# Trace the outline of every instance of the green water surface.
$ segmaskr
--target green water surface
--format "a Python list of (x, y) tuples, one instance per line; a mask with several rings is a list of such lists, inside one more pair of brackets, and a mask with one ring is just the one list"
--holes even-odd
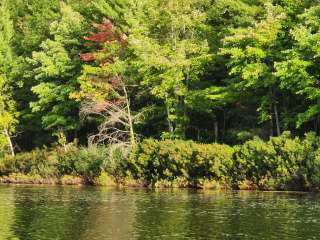
[(83, 240), (130, 239), (257, 239), (320, 239), (320, 195), (307, 193), (259, 192), (207, 192), (183, 190), (165, 190), (153, 191), (142, 189), (127, 189), (121, 190), (92, 187), (24, 186), (0, 186), (0, 240), (52, 240)]

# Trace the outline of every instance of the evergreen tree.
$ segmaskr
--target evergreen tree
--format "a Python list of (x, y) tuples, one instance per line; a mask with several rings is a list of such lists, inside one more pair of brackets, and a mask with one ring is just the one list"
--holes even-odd
[[(82, 46), (81, 36), (83, 35), (85, 28), (84, 18), (77, 12), (76, 12), (68, 5), (61, 3), (61, 18), (52, 22), (49, 28), (52, 39), (47, 39), (40, 44), (41, 51), (32, 52), (32, 58), (27, 60), (32, 66), (30, 77), (35, 78), (38, 83), (30, 89), (37, 96), (37, 100), (30, 103), (33, 113), (41, 112), (42, 125), (46, 129), (51, 130), (53, 134), (59, 136), (79, 130), (78, 107), (78, 103), (69, 96), (78, 89), (77, 77), (80, 73), (81, 69), (81, 62), (79, 58), (79, 53)], [(73, 134), (73, 137), (77, 135)]]

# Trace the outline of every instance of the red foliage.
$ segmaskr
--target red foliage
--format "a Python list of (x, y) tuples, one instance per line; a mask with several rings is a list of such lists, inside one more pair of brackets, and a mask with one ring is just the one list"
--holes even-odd
[(82, 53), (84, 54), (80, 54), (80, 59), (83, 61), (87, 62), (96, 60), (96, 55), (93, 53)]
[(118, 38), (116, 33), (114, 31), (114, 27), (112, 23), (109, 19), (104, 18), (101, 24), (94, 23), (93, 26), (100, 31), (96, 32), (91, 32), (89, 37), (84, 37), (85, 40), (91, 41), (97, 43), (104, 43), (104, 42), (116, 40)]
[(103, 20), (101, 24), (97, 24), (95, 23), (92, 25), (101, 31), (106, 31), (111, 30), (115, 27), (114, 26), (110, 20), (106, 18), (103, 18)]
[(114, 39), (114, 33), (111, 31), (103, 31), (105, 32), (94, 33), (90, 33), (90, 36), (86, 37), (84, 37), (84, 39), (90, 41), (98, 43), (103, 43), (107, 41), (110, 41)]
[[(85, 41), (86, 40), (91, 42), (84, 44), (87, 46), (92, 46), (93, 43), (97, 44), (101, 44), (110, 43), (116, 41), (117, 41), (122, 44), (122, 45), (126, 43), (127, 37), (125, 34), (119, 34), (114, 31), (114, 26), (110, 20), (105, 18), (104, 18), (101, 24), (94, 23), (93, 26), (100, 31), (96, 32), (90, 32), (89, 36), (84, 37)], [(96, 54), (94, 53), (84, 53), (80, 54), (80, 59), (83, 61), (92, 61), (96, 60)], [(102, 50), (98, 50), (98, 52), (104, 51)]]

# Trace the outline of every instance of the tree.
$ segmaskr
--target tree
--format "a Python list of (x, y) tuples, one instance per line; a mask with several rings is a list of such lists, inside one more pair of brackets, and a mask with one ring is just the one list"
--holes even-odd
[(1, 4), (0, 35), (1, 120), (0, 124), (1, 148), (12, 152), (13, 146), (22, 151), (57, 142), (63, 145), (78, 137), (80, 143), (86, 143), (88, 135), (95, 133), (90, 138), (90, 142), (124, 143), (131, 146), (137, 141), (137, 136), (160, 138), (180, 138), (208, 142), (214, 141), (237, 144), (255, 135), (266, 137), (290, 130), (296, 135), (301, 135), (312, 129), (320, 133), (320, 111), (319, 30), (319, 2), (309, 0), (100, 0), (2, 0)]
[(103, 0), (96, 0), (92, 2), (92, 4), (97, 11), (98, 12), (103, 16), (108, 18), (109, 19), (114, 23), (116, 23), (118, 27), (122, 29), (122, 31), (126, 30), (127, 26), (127, 22), (126, 19), (125, 14), (127, 10), (127, 7), (129, 3), (129, 0), (107, 0), (109, 1)]
[(304, 106), (305, 112), (301, 112), (297, 115), (296, 120), (297, 127), (299, 127), (303, 124), (311, 120), (315, 119), (317, 127), (314, 130), (319, 131), (320, 96), (319, 81), (320, 72), (318, 67), (320, 61), (319, 57), (320, 51), (319, 39), (320, 35), (319, 30), (320, 30), (319, 17), (320, 6), (316, 5), (311, 7), (298, 16), (299, 22), (290, 32), (291, 36), (294, 40), (294, 44), (292, 48), (285, 51), (283, 53), (286, 59), (275, 64), (276, 71), (275, 75), (281, 79), (281, 88), (291, 91), (292, 93), (303, 97), (301, 100), (305, 103)]
[(37, 95), (37, 100), (30, 103), (33, 113), (41, 112), (42, 124), (44, 128), (52, 131), (54, 135), (59, 136), (75, 131), (79, 130), (79, 123), (78, 114), (79, 110), (78, 103), (69, 96), (78, 89), (77, 77), (80, 73), (81, 69), (81, 62), (78, 55), (82, 45), (81, 37), (85, 29), (85, 25), (83, 17), (69, 6), (62, 2), (61, 5), (61, 16), (59, 20), (53, 21), (50, 25), (50, 34), (53, 39), (47, 39), (40, 44), (41, 51), (32, 52), (32, 58), (27, 59), (32, 67), (32, 71), (28, 74), (37, 80), (37, 84), (31, 88), (32, 92)]
[(11, 74), (11, 70), (14, 60), (14, 52), (12, 48), (12, 39), (14, 34), (13, 25), (7, 3), (7, 0), (1, 2), (0, 7), (0, 73), (0, 151), (2, 151), (3, 147), (7, 146), (10, 152), (13, 156), (15, 155), (14, 146), (11, 139), (12, 136), (15, 132), (18, 121), (18, 112), (16, 111), (15, 102), (13, 98), (13, 89), (12, 87), (13, 83), (10, 78)]
[(261, 121), (265, 121), (270, 120), (276, 124), (276, 134), (280, 136), (281, 132), (278, 107), (279, 83), (274, 74), (274, 62), (281, 60), (281, 55), (283, 30), (287, 17), (283, 9), (279, 6), (272, 5), (270, 1), (265, 4), (265, 16), (261, 21), (255, 22), (251, 27), (240, 27), (233, 30), (231, 35), (224, 38), (221, 50), (221, 54), (229, 57), (227, 64), (229, 68), (229, 74), (234, 77), (231, 82), (232, 91), (253, 91), (256, 93), (260, 91), (265, 93), (261, 98), (259, 109)]
[(93, 24), (97, 31), (84, 38), (89, 41), (89, 45), (96, 45), (97, 50), (93, 52), (83, 53), (80, 56), (83, 61), (88, 62), (94, 62), (94, 65), (85, 65), (83, 71), (83, 75), (79, 78), (81, 86), (81, 91), (74, 96), (84, 100), (81, 113), (85, 116), (95, 115), (102, 116), (102, 122), (99, 128), (99, 133), (90, 137), (89, 140), (92, 143), (108, 142), (117, 144), (124, 143), (129, 139), (131, 146), (135, 145), (136, 139), (134, 131), (134, 117), (131, 112), (130, 101), (127, 88), (131, 80), (128, 74), (126, 47), (127, 46), (126, 35), (118, 32), (112, 22), (105, 18), (101, 24)]
[(206, 15), (205, 8), (207, 2), (200, 0), (176, 1), (170, 0), (162, 1), (159, 0), (155, 1), (133, 1), (131, 8), (134, 10), (129, 14), (128, 18), (131, 25), (131, 31), (129, 37), (129, 44), (137, 58), (135, 64), (142, 79), (141, 83), (155, 96), (163, 101), (166, 109), (169, 137), (185, 137), (186, 128), (188, 121), (187, 108), (185, 100), (192, 84), (199, 81), (199, 77), (204, 69), (204, 65), (210, 58), (208, 44), (203, 34), (203, 28), (205, 28)]
[(39, 50), (40, 44), (50, 35), (48, 26), (54, 21), (58, 19), (60, 13), (59, 8), (60, 10), (59, 0), (41, 0), (43, 1), (33, 0), (24, 1), (16, 0), (6, 0), (8, 4), (12, 10), (12, 15), (14, 22), (14, 27), (16, 30), (14, 41), (15, 47), (16, 52), (20, 55), (28, 56), (33, 51)]
[(16, 126), (18, 123), (18, 118), (19, 114), (16, 110), (15, 101), (13, 100), (11, 90), (7, 83), (7, 79), (2, 75), (1, 77), (0, 75), (0, 151), (6, 146), (9, 150), (11, 154), (11, 155), (15, 156), (15, 152), (13, 143), (11, 139), (16, 130)]

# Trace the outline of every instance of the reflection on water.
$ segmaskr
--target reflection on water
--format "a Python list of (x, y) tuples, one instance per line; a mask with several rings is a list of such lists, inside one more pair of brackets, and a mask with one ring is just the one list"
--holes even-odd
[(274, 239), (320, 239), (320, 195), (303, 193), (239, 192), (198, 192), (183, 190), (150, 191), (141, 189), (112, 190), (103, 188), (85, 187), (21, 186), (0, 186), (0, 240), (43, 240), (47, 239), (64, 240), (94, 240), (117, 239)]

